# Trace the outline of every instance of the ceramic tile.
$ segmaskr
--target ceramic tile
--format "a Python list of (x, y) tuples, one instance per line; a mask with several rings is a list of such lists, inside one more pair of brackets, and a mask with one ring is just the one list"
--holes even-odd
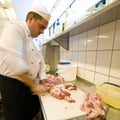
[(120, 78), (120, 51), (113, 51), (112, 61), (111, 65), (110, 76), (111, 76), (115, 77)]
[(109, 78), (109, 82), (119, 85), (120, 85), (120, 79), (115, 78), (111, 77)]
[(66, 52), (61, 52), (60, 55), (60, 61), (66, 61)]
[(60, 61), (70, 61), (71, 63), (72, 56), (72, 52), (68, 52), (70, 51), (66, 52), (61, 52), (60, 55)]
[(83, 79), (84, 79), (84, 72), (85, 70), (78, 67), (77, 72), (77, 76)]
[(86, 69), (94, 71), (95, 69), (96, 56), (96, 52), (94, 51), (87, 51), (86, 56)]
[(81, 68), (85, 68), (85, 52), (78, 52), (78, 66)]
[(68, 61), (71, 61), (72, 59), (72, 52), (68, 51), (67, 51), (65, 55), (65, 59)]
[(69, 42), (69, 51), (72, 51), (73, 49), (73, 41), (74, 37), (72, 37), (74, 36), (70, 37)]
[(109, 75), (110, 64), (111, 56), (111, 51), (98, 51), (97, 54), (96, 68), (96, 72), (102, 73), (108, 75)]
[(80, 51), (86, 50), (86, 42), (87, 36), (87, 32), (82, 33), (80, 35), (80, 39), (78, 49)]
[(94, 83), (94, 75), (95, 73), (91, 71), (85, 70), (85, 80), (87, 80), (92, 83)]
[(105, 82), (108, 82), (108, 76), (102, 74), (96, 73), (95, 76), (95, 84), (101, 84)]
[(109, 23), (100, 27), (99, 29), (99, 33), (98, 46), (98, 50), (103, 50), (112, 49), (113, 43), (114, 34), (115, 26), (115, 22), (111, 22), (113, 23)]
[(118, 20), (117, 23), (115, 36), (114, 47), (114, 49), (120, 49), (120, 20)]
[(80, 37), (79, 33), (77, 36), (76, 34), (73, 38), (73, 43), (72, 41), (73, 47), (73, 51), (78, 51), (78, 48)]
[(87, 50), (96, 50), (97, 49), (97, 45), (98, 33), (98, 28), (96, 28), (88, 31), (87, 44)]
[(78, 52), (72, 52), (72, 57), (71, 61), (75, 63), (77, 63), (78, 56)]

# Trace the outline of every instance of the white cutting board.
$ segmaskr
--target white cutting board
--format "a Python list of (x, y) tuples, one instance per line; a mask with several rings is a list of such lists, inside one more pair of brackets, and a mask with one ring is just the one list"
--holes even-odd
[(60, 100), (55, 98), (49, 94), (41, 95), (41, 100), (43, 107), (45, 115), (47, 118), (47, 120), (64, 120), (68, 119), (77, 118), (77, 117), (79, 118), (87, 115), (86, 114), (86, 113), (80, 110), (80, 106), (83, 102), (84, 97), (85, 93), (79, 89), (75, 90), (74, 90), (70, 92), (71, 94), (71, 98), (72, 98), (77, 102), (73, 103), (70, 103), (64, 100)]

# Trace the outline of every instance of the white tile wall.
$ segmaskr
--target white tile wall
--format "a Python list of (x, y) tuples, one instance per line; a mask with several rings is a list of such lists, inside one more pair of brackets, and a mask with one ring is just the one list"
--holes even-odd
[(95, 71), (95, 67), (96, 59), (96, 51), (87, 51), (86, 56), (86, 69), (93, 71)]
[(120, 20), (118, 20), (117, 23), (115, 36), (114, 47), (114, 49), (120, 49)]
[(98, 50), (103, 50), (112, 49), (113, 45), (114, 34), (115, 30), (115, 23), (117, 22), (113, 22), (111, 23), (105, 24), (107, 25), (100, 26), (99, 31), (99, 35), (98, 38), (99, 36), (98, 43)]
[(76, 35), (75, 37), (74, 35), (74, 40), (72, 40), (73, 48), (72, 46), (72, 51), (78, 51), (79, 44), (78, 44), (80, 40), (80, 35)]
[(88, 31), (87, 44), (87, 50), (96, 50), (97, 49), (97, 45), (98, 33), (98, 28), (96, 28)]
[(77, 72), (77, 76), (83, 79), (85, 78), (85, 69), (83, 69), (79, 67), (78, 66)]
[(97, 54), (96, 67), (96, 72), (98, 72), (104, 74), (109, 75), (110, 65), (111, 55), (111, 51), (98, 51)]
[(72, 37), (70, 37), (69, 42), (69, 51), (72, 51), (73, 49), (73, 47), (74, 43), (73, 45), (74, 41), (74, 36)]
[[(87, 36), (87, 32), (83, 32), (85, 33), (81, 33), (80, 36), (80, 40), (78, 42), (79, 48), (78, 46), (78, 51), (81, 51), (86, 50), (86, 44)], [(79, 36), (78, 35), (78, 37), (79, 37)]]
[(102, 84), (104, 82), (108, 82), (108, 76), (106, 75), (101, 74), (97, 73), (95, 75), (95, 84)]
[(117, 77), (115, 78), (120, 78), (120, 51), (113, 51), (112, 61), (111, 65), (110, 76)]
[(96, 84), (100, 84), (104, 82), (108, 82), (108, 81), (116, 84), (120, 84), (120, 20), (119, 20), (101, 26), (90, 30), (71, 37), (70, 38), (70, 48), (68, 51), (62, 50), (61, 49), (60, 57), (65, 59), (68, 60), (68, 59), (75, 63), (77, 63), (78, 68), (77, 71), (77, 76)]
[(78, 67), (81, 68), (85, 68), (85, 53), (87, 52), (84, 51), (82, 52), (78, 52)]
[(85, 71), (85, 80), (87, 80), (93, 83), (94, 83), (94, 78), (95, 72), (90, 71), (86, 70)]
[(109, 82), (119, 85), (120, 85), (120, 79), (115, 78), (111, 77), (110, 76)]
[(78, 56), (78, 52), (72, 52), (72, 56), (71, 61), (72, 63), (77, 64)]

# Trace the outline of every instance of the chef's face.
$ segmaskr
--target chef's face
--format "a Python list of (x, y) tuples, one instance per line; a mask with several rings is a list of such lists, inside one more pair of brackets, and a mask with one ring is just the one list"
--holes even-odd
[(48, 25), (48, 21), (43, 18), (41, 19), (37, 19), (33, 17), (32, 17), (30, 21), (29, 22), (29, 28), (31, 32), (32, 37), (36, 37), (41, 34), (43, 34), (45, 29), (46, 29)]

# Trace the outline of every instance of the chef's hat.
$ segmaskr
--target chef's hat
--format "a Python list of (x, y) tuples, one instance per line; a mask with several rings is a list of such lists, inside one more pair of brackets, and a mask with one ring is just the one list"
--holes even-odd
[(30, 11), (34, 12), (46, 19), (48, 22), (51, 16), (47, 9), (43, 6), (39, 4), (34, 4), (31, 9)]

